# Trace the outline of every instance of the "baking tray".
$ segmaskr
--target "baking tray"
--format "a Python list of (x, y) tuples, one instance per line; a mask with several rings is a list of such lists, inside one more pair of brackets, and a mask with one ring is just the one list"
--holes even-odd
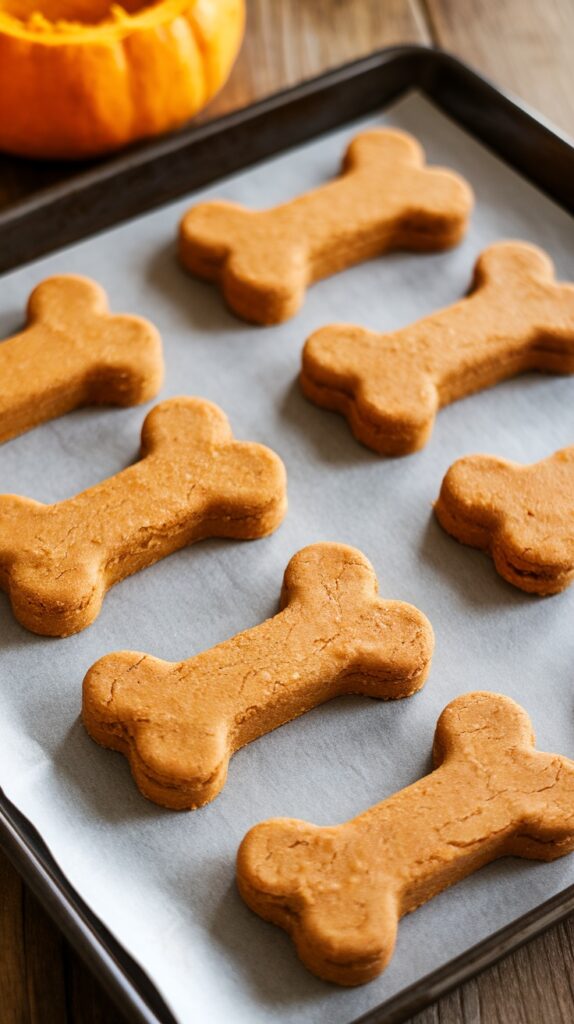
[[(420, 46), (390, 47), (202, 126), (184, 130), (161, 141), (132, 147), (121, 155), (42, 191), (0, 212), (0, 272), (142, 212), (384, 106), (409, 89), (418, 88), (429, 96), (439, 107), (569, 211), (573, 212), (572, 142), (514, 98), (507, 95), (450, 54)], [(54, 174), (49, 165), (43, 172), (48, 178)]]
[[(571, 213), (574, 209), (574, 151), (568, 141), (448, 54), (415, 46), (386, 50), (210, 124), (187, 130), (159, 143), (142, 146), (42, 192), (0, 214), (0, 262), (3, 269), (15, 267), (46, 252), (103, 229), (252, 164), (386, 106), (413, 87), (428, 95), (432, 102)], [(172, 1022), (174, 1018), (148, 978), (83, 901), (59, 869), (40, 836), (3, 793), (0, 797), (0, 841), (12, 860), (121, 1007), (135, 1021)], [(574, 910), (574, 887), (570, 887), (369, 1012), (362, 1020), (399, 1022)]]

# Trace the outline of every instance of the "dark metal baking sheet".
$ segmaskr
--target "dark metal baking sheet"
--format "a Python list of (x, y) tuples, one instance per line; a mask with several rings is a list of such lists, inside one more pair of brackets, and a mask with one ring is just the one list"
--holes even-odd
[(192, 127), (160, 141), (139, 146), (21, 201), (0, 213), (0, 272), (126, 219), (336, 127), (389, 103), (407, 89), (420, 88), (443, 110), (569, 211), (574, 213), (574, 190), (571, 142), (448, 53), (420, 46), (388, 48), (200, 127)]
[[(205, 126), (192, 128), (160, 142), (142, 146), (46, 190), (0, 214), (0, 267), (6, 269), (154, 207), (161, 203), (384, 106), (413, 86), (426, 93), (433, 102), (569, 211), (574, 212), (574, 149), (564, 138), (448, 54), (417, 47), (403, 47), (377, 54)], [(39, 834), (0, 793), (0, 841), (10, 857), (126, 1013), (139, 1022), (173, 1022), (173, 1018), (147, 978), (71, 888), (46, 849)], [(361, 1020), (399, 1022), (574, 910), (574, 888), (570, 888), (369, 1013)]]

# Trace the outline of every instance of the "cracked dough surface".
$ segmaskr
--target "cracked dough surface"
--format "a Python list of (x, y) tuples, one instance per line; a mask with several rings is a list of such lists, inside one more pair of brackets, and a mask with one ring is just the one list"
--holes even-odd
[(184, 662), (169, 663), (145, 654), (124, 651), (101, 658), (84, 679), (83, 720), (92, 738), (127, 755), (139, 789), (152, 800), (172, 808), (193, 808), (209, 802), (224, 786), (229, 758), (238, 748), (339, 694), (359, 693), (385, 699), (409, 696), (423, 685), (429, 669), (433, 646), (432, 628), (424, 615), (411, 605), (378, 597), (377, 579), (368, 560), (355, 548), (326, 542), (303, 549), (292, 558), (285, 573), (280, 613), (264, 622)]
[(392, 956), (399, 918), (493, 859), (509, 854), (548, 861), (574, 850), (574, 762), (560, 756), (536, 752), (530, 719), (518, 704), (501, 695), (479, 691), (457, 698), (446, 707), (437, 724), (433, 750), (434, 772), (348, 822), (331, 827), (319, 827), (292, 819), (274, 819), (255, 826), (244, 839), (238, 852), (237, 879), (240, 892), (253, 911), (289, 932), (305, 965), (320, 977), (345, 985), (361, 984), (380, 974)]
[(147, 416), (142, 429), (141, 461), (74, 497), (51, 506), (13, 495), (0, 495), (0, 587), (8, 592), (16, 618), (31, 631), (46, 635), (65, 636), (85, 628), (98, 614), (105, 593), (113, 584), (185, 546), (211, 536), (253, 540), (275, 531), (286, 511), (286, 481), (284, 465), (276, 454), (261, 444), (234, 441), (226, 416), (217, 406), (200, 398), (173, 398), (157, 405)]
[(574, 447), (568, 447), (535, 464), (523, 465), (484, 455), (469, 456), (456, 461), (445, 475), (435, 507), (435, 514), (444, 529), (462, 543), (487, 551), (492, 557), (499, 575), (515, 586), (527, 592), (548, 595), (563, 591), (574, 579)]

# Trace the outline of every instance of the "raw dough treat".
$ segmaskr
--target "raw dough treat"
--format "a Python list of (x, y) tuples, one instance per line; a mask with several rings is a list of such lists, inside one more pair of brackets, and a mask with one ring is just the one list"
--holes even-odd
[(356, 326), (330, 325), (314, 333), (304, 346), (300, 381), (304, 394), (316, 404), (345, 414), (356, 438), (375, 451), (385, 455), (404, 455), (424, 447), (430, 435), (437, 410), (453, 401), (528, 370), (557, 373), (574, 373), (574, 286), (554, 283), (552, 261), (539, 249), (526, 243), (506, 242), (488, 247), (477, 260), (471, 294), (456, 304), (391, 334), (379, 334)]
[(574, 850), (574, 762), (564, 757), (536, 752), (531, 724), (525, 710), (507, 697), (482, 691), (458, 697), (445, 708), (437, 724), (433, 752), (434, 772), (342, 825), (321, 828), (296, 819), (273, 819), (252, 827), (239, 848), (237, 867), (238, 886), (245, 901), (258, 915), (284, 928), (294, 940), (300, 959), (319, 977), (344, 985), (358, 985), (373, 979), (386, 967), (393, 953), (399, 918), (496, 858), (507, 855), (550, 861)]
[(28, 327), (0, 344), (0, 442), (10, 439), (45, 421), (61, 415), (81, 405), (100, 404), (133, 405), (145, 402), (156, 395), (162, 385), (163, 365), (160, 336), (151, 323), (139, 317), (109, 314), (105, 290), (89, 279), (71, 274), (46, 279), (33, 290), (28, 301)]
[(458, 243), (464, 234), (474, 197), (467, 183), (453, 171), (425, 167), (423, 150), (412, 136), (396, 130), (374, 129), (357, 134), (346, 151), (341, 177), (282, 205), (265, 211), (252, 211), (232, 202), (214, 201), (198, 204), (183, 217), (180, 230), (180, 257), (184, 266), (199, 277), (219, 283), (229, 307), (243, 319), (263, 324), (274, 324), (292, 317), (302, 304), (307, 285), (390, 249), (401, 248), (423, 251), (442, 250)]
[(554, 594), (566, 588), (574, 580), (574, 447), (569, 447), (538, 463), (527, 466), (484, 455), (464, 457), (452, 465), (445, 476), (435, 508), (437, 518), (446, 531), (463, 543), (488, 551), (492, 556), (496, 569), (504, 579), (525, 591), (545, 595)]
[(192, 809), (211, 801), (224, 786), (230, 757), (240, 747), (322, 703), (341, 694), (358, 693), (381, 698), (408, 697), (422, 686), (429, 670), (434, 638), (427, 618), (412, 605), (380, 599), (374, 569), (358, 549), (326, 542), (302, 549), (291, 559), (285, 573), (280, 612), (274, 617), (184, 662), (172, 663), (129, 651), (108, 655), (92, 666), (83, 683), (83, 720), (90, 735), (104, 746), (119, 750), (129, 758), (134, 777), (144, 796), (174, 809)]
[(258, 538), (275, 531), (286, 511), (286, 486), (284, 465), (274, 453), (262, 445), (234, 441), (226, 415), (215, 405), (199, 398), (181, 397), (162, 402), (151, 410), (142, 426), (141, 461), (73, 498), (51, 506), (14, 495), (0, 495), (0, 587), (8, 592), (16, 619), (29, 629), (43, 635), (65, 636), (87, 627), (97, 616), (108, 587), (186, 545), (207, 537)]

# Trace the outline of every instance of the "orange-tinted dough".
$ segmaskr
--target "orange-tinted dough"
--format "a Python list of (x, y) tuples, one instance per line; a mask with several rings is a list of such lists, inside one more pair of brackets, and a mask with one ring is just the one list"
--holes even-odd
[(0, 443), (16, 436), (45, 421), (61, 415), (81, 405), (102, 404), (133, 405), (148, 401), (159, 392), (163, 377), (163, 362), (160, 337), (151, 323), (139, 317), (109, 314), (105, 291), (89, 278), (72, 275), (61, 275), (44, 280), (31, 293), (28, 304), (28, 326), (20, 333), (0, 343)]
[(532, 465), (522, 465), (486, 455), (474, 455), (460, 459), (451, 466), (444, 478), (435, 508), (435, 513), (443, 528), (461, 542), (490, 552), (500, 576), (526, 592), (548, 595), (564, 590), (574, 579), (574, 446), (557, 452), (548, 458)]
[(184, 662), (172, 663), (129, 651), (105, 656), (90, 669), (83, 683), (83, 720), (91, 736), (105, 746), (119, 750), (129, 758), (134, 777), (142, 793), (154, 801), (176, 809), (195, 808), (212, 800), (224, 785), (230, 757), (238, 748), (323, 702), (341, 694), (358, 693), (381, 698), (407, 697), (422, 686), (428, 673), (433, 646), (432, 628), (424, 615), (411, 605), (380, 599), (374, 570), (359, 550), (343, 545), (328, 543), (305, 547), (291, 559), (285, 574), (280, 614)]
[(304, 346), (300, 382), (304, 394), (318, 405), (345, 414), (356, 439), (383, 455), (405, 455), (423, 447), (428, 441), (438, 409), (462, 397), (528, 370), (556, 373), (574, 373), (574, 286), (554, 282), (552, 263), (543, 251), (526, 243), (502, 242), (487, 248), (477, 260), (471, 294), (459, 302), (391, 334), (380, 334), (352, 325), (330, 325), (312, 334)]
[(508, 697), (479, 691), (459, 697), (448, 705), (438, 720), (433, 750), (435, 771), (345, 824), (323, 828), (292, 819), (273, 819), (255, 826), (245, 837), (238, 852), (237, 879), (241, 895), (255, 912), (289, 932), (305, 965), (320, 977), (344, 985), (357, 985), (373, 979), (386, 967), (393, 953), (399, 918), (494, 859), (507, 855), (550, 861), (574, 850), (574, 762), (562, 756), (536, 752), (530, 720), (522, 708)]
[(421, 251), (441, 250), (457, 244), (464, 234), (474, 197), (466, 181), (450, 170), (425, 167), (422, 149), (413, 137), (397, 130), (371, 129), (356, 136), (347, 148), (341, 177), (284, 204), (265, 211), (250, 211), (237, 204), (220, 201), (204, 202), (187, 211), (180, 228), (180, 257), (184, 266), (197, 276), (218, 283), (230, 308), (244, 320), (271, 325), (293, 316), (302, 303), (307, 285), (390, 249), (403, 248)]
[(143, 424), (140, 461), (88, 490), (59, 504), (47, 505), (14, 495), (0, 495), (0, 587), (8, 592), (16, 618), (32, 632), (63, 637), (87, 627), (98, 615), (106, 590), (115, 583), (184, 546), (206, 537), (259, 538), (275, 530), (286, 511), (286, 484), (284, 467), (277, 455), (263, 445), (234, 441), (226, 415), (214, 404), (198, 398), (181, 397), (162, 402), (150, 411)]

